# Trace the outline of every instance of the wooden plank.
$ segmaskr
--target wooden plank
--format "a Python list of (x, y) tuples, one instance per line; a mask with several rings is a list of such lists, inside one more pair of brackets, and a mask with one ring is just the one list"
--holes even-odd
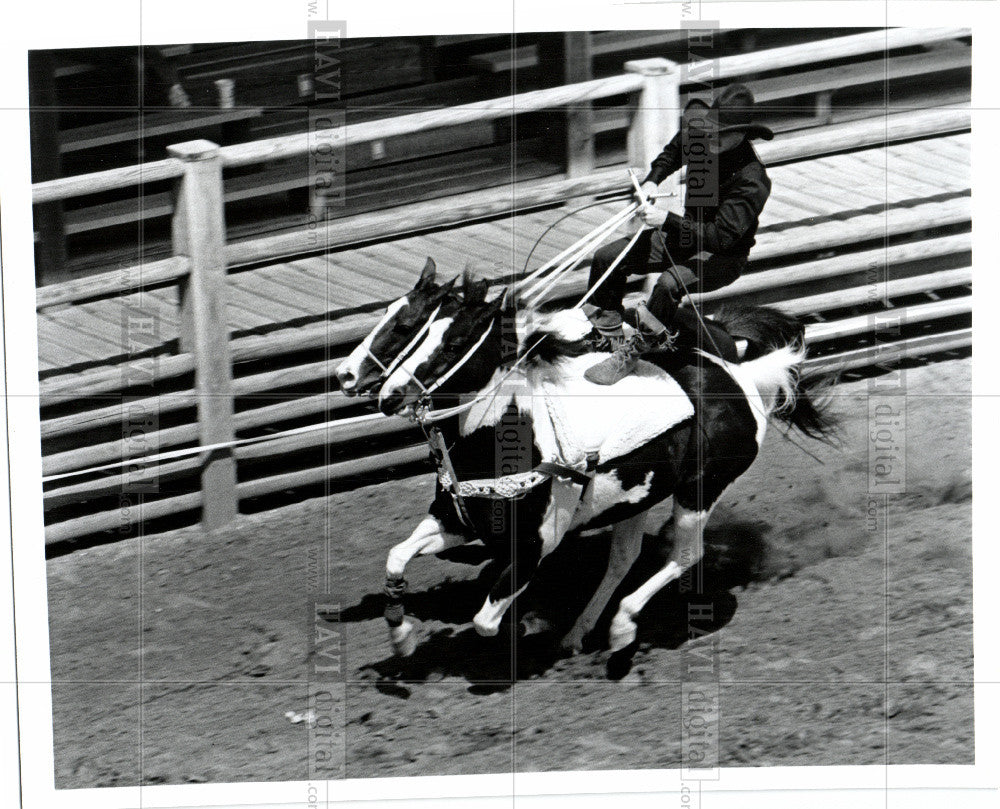
[(860, 272), (884, 272), (884, 267), (971, 251), (971, 233), (962, 233), (930, 240), (876, 248), (777, 269), (748, 273), (722, 289), (693, 296), (694, 300), (701, 303), (748, 295), (767, 290), (779, 290), (828, 278)]
[(270, 280), (264, 270), (236, 273), (229, 277), (230, 293), (231, 297), (240, 292), (253, 299), (263, 302), (274, 320), (281, 319), (293, 319), (317, 313), (313, 307), (307, 308), (288, 299), (288, 288)]
[(321, 285), (310, 279), (304, 278), (301, 273), (288, 265), (282, 264), (269, 268), (275, 271), (271, 277), (274, 282), (284, 286), (304, 299), (313, 301), (315, 311), (325, 313), (338, 308), (337, 304), (330, 300), (328, 284)]
[(776, 195), (772, 193), (766, 202), (760, 218), (760, 227), (757, 234), (765, 232), (771, 228), (801, 219), (801, 212), (793, 205), (780, 199), (780, 195)]
[(49, 362), (58, 367), (66, 367), (92, 361), (105, 359), (110, 355), (112, 347), (104, 340), (99, 341), (86, 335), (78, 334), (71, 328), (66, 328), (65, 324), (44, 313), (38, 313), (38, 331), (39, 353), (44, 355)]
[(925, 142), (916, 142), (907, 146), (923, 148), (910, 148), (898, 155), (912, 166), (919, 169), (923, 177), (933, 184), (949, 187), (959, 186), (966, 189), (971, 185), (969, 176), (970, 156), (966, 149), (959, 155), (949, 154), (943, 148), (936, 154), (927, 149)]
[(62, 154), (92, 149), (124, 142), (132, 142), (143, 138), (152, 139), (194, 130), (219, 126), (236, 121), (259, 117), (262, 113), (261, 107), (237, 107), (224, 109), (207, 109), (173, 110), (144, 114), (141, 121), (134, 119), (128, 123), (122, 122), (105, 123), (64, 130), (60, 135), (60, 150)]
[[(591, 173), (596, 166), (595, 145), (593, 129), (593, 107), (590, 101), (568, 106), (565, 113), (565, 131), (564, 136), (566, 153), (565, 172), (568, 177), (577, 177)], [(588, 31), (562, 33), (563, 59), (563, 83), (575, 83), (593, 79), (592, 66), (593, 53), (591, 35)]]
[(287, 282), (288, 273), (283, 265), (272, 265), (234, 274), (234, 276), (252, 276), (247, 278), (248, 287), (257, 295), (278, 301), (292, 309), (299, 311), (306, 316), (318, 314), (322, 307), (315, 290), (305, 291)]
[[(366, 247), (360, 252), (373, 268), (364, 272), (370, 282), (382, 281), (391, 287), (383, 288), (384, 300), (392, 300), (404, 291), (413, 287), (426, 258), (426, 250), (408, 249), (407, 241), (394, 241)], [(437, 255), (433, 256), (441, 271), (459, 272), (461, 270), (447, 266), (462, 258), (461, 254), (452, 252), (442, 256), (440, 248), (436, 248)]]
[(909, 193), (914, 197), (924, 197), (940, 193), (941, 189), (905, 170), (905, 163), (893, 161), (891, 155), (887, 151), (880, 154), (872, 154), (868, 152), (857, 153), (857, 160), (871, 167), (874, 172), (882, 174), (885, 178), (888, 193), (893, 196)]
[(316, 279), (317, 283), (324, 284), (326, 289), (336, 290), (343, 298), (350, 309), (373, 302), (371, 291), (371, 278), (366, 273), (356, 272), (349, 272), (346, 263), (320, 257), (312, 257), (293, 262), (305, 275)]
[(135, 508), (89, 515), (46, 525), (45, 530), (45, 542), (46, 546), (84, 536), (135, 524), (141, 520), (148, 521), (197, 509), (203, 506), (203, 499), (201, 491), (152, 501), (144, 500), (141, 508)]
[[(972, 296), (964, 296), (959, 298), (941, 300), (923, 304), (917, 304), (892, 309), (892, 314), (898, 318), (898, 324), (907, 325), (972, 313)], [(867, 333), (873, 331), (873, 319), (871, 314), (834, 321), (807, 325), (805, 330), (807, 344), (842, 338), (842, 337)]]
[(37, 183), (32, 185), (32, 204), (38, 204), (80, 196), (172, 179), (180, 177), (184, 170), (183, 162), (174, 158), (168, 158), (163, 160), (144, 163), (138, 166), (131, 166)]
[(59, 304), (118, 294), (126, 290), (142, 286), (175, 281), (188, 273), (188, 260), (183, 257), (171, 257), (166, 259), (108, 272), (38, 288), (36, 292), (36, 308), (42, 308)]
[(809, 162), (808, 178), (824, 187), (829, 195), (840, 199), (842, 208), (857, 202), (862, 203), (853, 207), (869, 207), (873, 205), (886, 205), (888, 202), (883, 185), (872, 184), (853, 175), (843, 161), (837, 162), (830, 159)]
[(687, 70), (687, 83), (701, 82), (706, 76), (719, 80), (819, 63), (824, 61), (879, 53), (958, 38), (971, 36), (971, 28), (892, 28), (764, 50), (689, 63)]
[(371, 303), (377, 299), (387, 302), (394, 300), (413, 287), (417, 274), (405, 267), (398, 266), (401, 260), (391, 251), (374, 250), (369, 247), (362, 250), (337, 255), (336, 260), (328, 259), (327, 264), (330, 269), (327, 276), (334, 287), (346, 286), (354, 291), (354, 305)]
[(751, 80), (748, 85), (754, 94), (755, 102), (766, 104), (778, 100), (817, 93), (892, 81), (914, 76), (929, 76), (935, 73), (971, 67), (971, 53), (969, 47), (958, 50), (934, 54), (930, 53), (874, 59), (864, 62), (798, 73), (771, 79)]
[(903, 171), (905, 175), (916, 179), (938, 189), (938, 193), (950, 190), (963, 190), (971, 187), (970, 166), (969, 154), (964, 155), (965, 159), (953, 162), (944, 160), (940, 156), (934, 159), (929, 156), (921, 157), (917, 150), (909, 149), (896, 154), (891, 151), (888, 158), (890, 171)]
[[(785, 182), (772, 189), (772, 195), (777, 197), (787, 204), (799, 211), (799, 218), (828, 216), (831, 211), (828, 203), (815, 203), (811, 196), (800, 190), (797, 184), (786, 179)], [(800, 181), (802, 178), (792, 178)]]
[[(972, 283), (971, 266), (957, 269), (928, 273), (923, 275), (891, 280), (875, 285), (878, 296), (882, 298), (900, 297), (925, 291), (962, 286)], [(869, 303), (872, 297), (872, 285), (857, 287), (772, 303), (775, 308), (796, 315)]]
[(125, 353), (120, 318), (116, 325), (117, 329), (111, 328), (107, 322), (78, 307), (74, 307), (61, 312), (52, 313), (52, 322), (56, 323), (59, 333), (65, 336), (70, 345), (76, 344), (94, 353), (96, 359), (103, 359)]
[(852, 350), (836, 354), (808, 359), (805, 364), (805, 372), (811, 375), (819, 373), (840, 373), (860, 368), (898, 363), (903, 360), (942, 352), (967, 348), (972, 345), (972, 330), (967, 328), (944, 333), (924, 336)]
[(505, 249), (497, 245), (480, 241), (474, 243), (456, 234), (428, 234), (422, 238), (425, 243), (433, 246), (433, 254), (441, 270), (445, 271), (448, 275), (461, 274), (467, 266), (474, 267), (478, 273), (484, 272), (487, 267), (492, 267), (499, 258), (496, 253)]
[(811, 216), (819, 215), (824, 217), (845, 212), (847, 200), (844, 195), (830, 190), (812, 172), (801, 171), (793, 173), (785, 173), (772, 177), (772, 194), (780, 197), (800, 211), (798, 218), (801, 218), (801, 211), (806, 210)]
[(243, 288), (232, 287), (229, 292), (226, 310), (228, 327), (235, 331), (251, 330), (272, 325), (284, 319), (291, 319), (289, 311), (283, 307), (278, 307), (281, 314), (277, 316), (275, 309), (271, 307), (271, 302)]

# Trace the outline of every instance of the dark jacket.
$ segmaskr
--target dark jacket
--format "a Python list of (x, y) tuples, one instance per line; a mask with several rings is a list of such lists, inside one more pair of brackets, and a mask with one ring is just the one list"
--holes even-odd
[(713, 158), (718, 162), (718, 194), (714, 193), (715, 182), (704, 180), (714, 174), (714, 167), (685, 159), (678, 133), (653, 162), (649, 173), (643, 182), (652, 181), (658, 183), (688, 163), (688, 186), (684, 218), (671, 213), (662, 229), (669, 243), (683, 255), (704, 252), (731, 257), (744, 264), (754, 242), (760, 215), (771, 190), (771, 183), (764, 167), (748, 139), (738, 146)]

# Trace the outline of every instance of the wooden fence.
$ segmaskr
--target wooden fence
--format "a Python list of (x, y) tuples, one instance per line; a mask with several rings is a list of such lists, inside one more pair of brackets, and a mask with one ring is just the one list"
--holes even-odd
[[(298, 232), (226, 245), (223, 209), (223, 169), (311, 153), (315, 135), (308, 133), (222, 148), (203, 140), (172, 146), (167, 159), (143, 165), (39, 183), (33, 187), (33, 203), (40, 204), (158, 180), (174, 180), (173, 258), (38, 290), (38, 308), (122, 294), (151, 284), (176, 283), (180, 286), (181, 338), (179, 354), (159, 361), (158, 380), (194, 373), (195, 389), (157, 402), (159, 412), (196, 406), (198, 423), (162, 429), (156, 443), (161, 448), (194, 441), (200, 446), (223, 445), (214, 451), (161, 464), (148, 473), (129, 474), (131, 483), (148, 476), (198, 472), (202, 490), (145, 504), (143, 520), (199, 508), (206, 528), (222, 526), (236, 514), (240, 499), (414, 460), (425, 451), (412, 446), (344, 463), (237, 483), (236, 460), (260, 459), (331, 442), (327, 430), (236, 448), (229, 446), (238, 430), (348, 407), (345, 397), (320, 395), (276, 404), (234, 415), (233, 397), (329, 377), (329, 362), (317, 362), (232, 380), (232, 362), (351, 342), (367, 331), (368, 323), (337, 330), (325, 324), (305, 328), (291, 341), (260, 335), (230, 341), (226, 315), (226, 267), (273, 259), (315, 249), (310, 233)], [(652, 59), (627, 63), (624, 75), (347, 127), (337, 133), (337, 144), (343, 146), (440, 127), (574, 105), (628, 93), (634, 97), (628, 135), (629, 163), (645, 167), (676, 130), (678, 106), (681, 83), (699, 67)], [(383, 236), (491, 216), (552, 203), (622, 185), (620, 170), (539, 183), (511, 202), (510, 195), (491, 190), (338, 222), (333, 244), (342, 246), (377, 233)], [(967, 29), (899, 29), (720, 59), (712, 67), (714, 78), (732, 78), (762, 71), (968, 36)], [(787, 137), (760, 150), (769, 163), (877, 143), (969, 128), (969, 113), (958, 109), (894, 116), (879, 127), (852, 124), (802, 138)], [(121, 390), (121, 373), (113, 368), (42, 382), (42, 405)], [(758, 247), (754, 257), (773, 251), (790, 253), (838, 246), (865, 236), (847, 226), (826, 232), (820, 227)], [(968, 220), (967, 205), (942, 203), (900, 213), (886, 223), (887, 232), (904, 232)], [(128, 452), (121, 441), (77, 448), (45, 458), (45, 474), (88, 468)], [(43, 421), (42, 439), (73, 434), (121, 420), (120, 404), (87, 411), (85, 422), (73, 415)], [(107, 511), (48, 525), (47, 543), (121, 526), (121, 514)], [(115, 474), (46, 491), (46, 508), (115, 491), (125, 474)], [(831, 276), (855, 272), (863, 259), (848, 257), (823, 269)], [(814, 332), (813, 339), (828, 339), (841, 333), (858, 333), (858, 320)], [(770, 288), (795, 283), (796, 277), (778, 272), (752, 281)], [(786, 309), (798, 313), (831, 303), (803, 298), (787, 301)], [(910, 312), (917, 318), (942, 317), (956, 308), (940, 306)], [(386, 419), (373, 432), (389, 433), (406, 428), (402, 422)], [(942, 277), (906, 280), (910, 287), (941, 285)], [(355, 426), (338, 433), (331, 430), (339, 441), (357, 433)], [(581, 281), (573, 279), (555, 293), (565, 293)], [(968, 283), (960, 272), (948, 284)], [(966, 335), (949, 335), (950, 345)]]

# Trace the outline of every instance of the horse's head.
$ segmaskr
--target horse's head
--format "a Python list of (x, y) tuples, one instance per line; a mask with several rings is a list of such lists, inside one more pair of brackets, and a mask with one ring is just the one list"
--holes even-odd
[(431, 324), (422, 340), (383, 384), (379, 396), (379, 410), (388, 415), (399, 413), (415, 403), (426, 391), (438, 396), (475, 391), (489, 380), (499, 361), (499, 331), (500, 315), (509, 296), (505, 293), (486, 301), (488, 281), (472, 281), (466, 273), (460, 290), (461, 304), (455, 311), (440, 314)]
[(348, 396), (363, 395), (372, 392), (385, 380), (385, 369), (390, 369), (431, 316), (442, 307), (452, 291), (454, 279), (441, 285), (435, 283), (436, 265), (429, 257), (414, 288), (404, 296), (390, 304), (381, 320), (335, 371), (342, 391)]

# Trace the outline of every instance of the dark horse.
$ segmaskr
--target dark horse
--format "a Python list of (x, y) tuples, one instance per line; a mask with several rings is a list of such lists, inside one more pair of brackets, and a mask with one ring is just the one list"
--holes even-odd
[[(505, 611), (527, 584), (541, 560), (571, 531), (614, 525), (610, 560), (603, 581), (562, 644), (576, 651), (638, 555), (645, 512), (653, 505), (673, 496), (673, 542), (662, 569), (621, 601), (610, 630), (610, 649), (619, 650), (634, 642), (635, 618), (653, 595), (701, 559), (703, 527), (723, 491), (751, 465), (761, 446), (770, 415), (814, 438), (828, 441), (834, 424), (798, 382), (805, 353), (801, 323), (769, 307), (730, 307), (715, 313), (714, 324), (748, 343), (747, 359), (736, 364), (691, 345), (679, 352), (648, 355), (636, 373), (611, 386), (594, 386), (583, 378), (585, 370), (608, 355), (592, 352), (586, 339), (590, 326), (579, 309), (555, 313), (517, 312), (511, 293), (486, 301), (486, 286), (466, 281), (463, 288), (448, 295), (449, 305), (420, 325), (421, 339), (408, 341), (380, 390), (379, 407), (385, 414), (420, 413), (455, 404), (460, 395), (473, 400), (460, 415), (440, 422), (455, 478), (440, 473), (435, 499), (412, 535), (390, 551), (386, 565), (390, 639), (397, 654), (412, 654), (417, 642), (401, 608), (406, 564), (416, 555), (434, 554), (478, 537), (510, 560), (473, 622), (480, 635), (495, 635)], [(504, 466), (497, 438), (510, 433), (525, 449), (520, 463)], [(555, 462), (561, 471), (540, 472), (542, 462)]]

